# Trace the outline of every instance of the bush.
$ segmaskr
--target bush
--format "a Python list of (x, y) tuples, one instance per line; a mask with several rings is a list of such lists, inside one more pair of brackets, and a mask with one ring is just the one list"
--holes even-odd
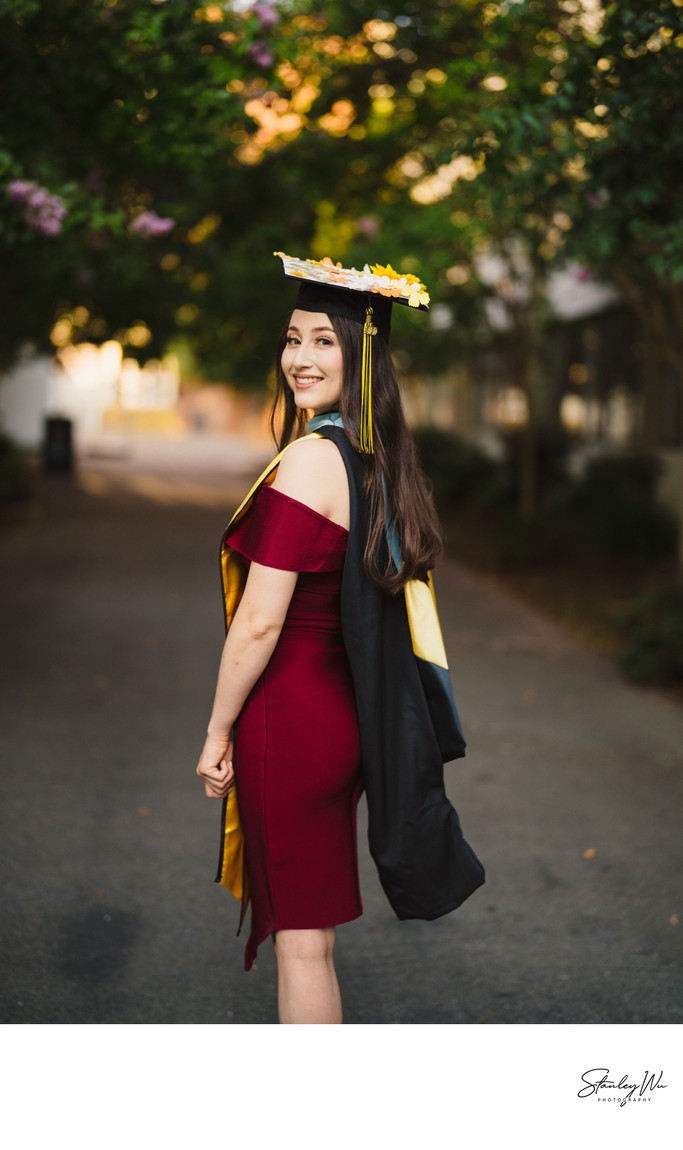
[[(539, 427), (534, 431), (533, 446), (535, 472), (540, 504), (544, 505), (555, 497), (556, 493), (565, 487), (567, 482), (566, 465), (572, 439), (563, 428)], [(505, 451), (505, 462), (503, 466), (504, 483), (512, 504), (516, 506), (519, 502), (520, 491), (521, 459), (524, 448), (524, 433), (520, 430), (501, 432), (501, 438)]]
[(683, 578), (680, 577), (644, 594), (623, 613), (620, 620), (622, 628), (628, 635), (628, 641), (619, 658), (620, 666), (629, 677), (639, 683), (667, 683), (683, 681)]
[(29, 499), (33, 493), (33, 478), (29, 453), (17, 445), (6, 435), (0, 432), (0, 504)]
[(614, 569), (631, 576), (661, 566), (675, 557), (678, 537), (677, 519), (657, 501), (657, 486), (661, 465), (655, 455), (643, 453), (603, 456), (592, 460), (580, 481), (568, 479), (565, 467), (565, 440), (551, 432), (539, 435), (536, 446), (541, 470), (543, 498), (535, 515), (526, 518), (517, 511), (514, 469), (520, 438), (508, 436), (506, 459), (501, 463), (492, 460), (481, 449), (453, 434), (425, 427), (415, 434), (418, 453), (426, 473), (432, 481), (438, 511), (444, 520), (460, 517), (463, 532), (458, 543), (460, 554), (473, 550), (498, 566), (520, 570), (546, 567), (564, 562), (574, 567)]
[(493, 554), (498, 566), (520, 570), (542, 567), (558, 563), (567, 557), (571, 550), (571, 541), (568, 537), (565, 524), (562, 519), (552, 508), (544, 509), (529, 517), (524, 517), (515, 511), (505, 510), (496, 519), (493, 537)]
[(637, 570), (673, 557), (676, 550), (678, 530), (676, 518), (657, 502), (656, 487), (662, 465), (654, 455), (634, 454), (625, 456), (605, 456), (592, 461), (585, 474), (574, 486), (568, 501), (567, 509), (576, 546), (594, 558), (618, 563)]
[(649, 453), (637, 452), (623, 455), (604, 455), (594, 458), (588, 466), (580, 485), (593, 495), (614, 489), (636, 496), (651, 498), (655, 496), (656, 486), (661, 474), (662, 464), (656, 456)]
[(478, 505), (497, 501), (500, 484), (498, 466), (482, 450), (454, 434), (436, 429), (424, 427), (417, 430), (414, 435), (420, 461), (433, 486), (436, 504), (441, 514), (462, 510), (465, 506)]

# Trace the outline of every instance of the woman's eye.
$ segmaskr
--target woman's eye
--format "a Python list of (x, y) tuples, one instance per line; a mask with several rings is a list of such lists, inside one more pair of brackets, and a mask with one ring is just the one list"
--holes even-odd
[(286, 346), (290, 346), (294, 345), (298, 343), (298, 339), (296, 337), (292, 336), (288, 336), (286, 339)]
[(323, 345), (326, 346), (331, 346), (332, 344), (332, 340), (326, 337), (319, 337), (319, 338), (318, 342)]

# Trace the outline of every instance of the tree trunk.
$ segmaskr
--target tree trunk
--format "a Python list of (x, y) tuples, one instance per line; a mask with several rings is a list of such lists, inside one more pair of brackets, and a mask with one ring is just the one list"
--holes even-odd
[(531, 518), (536, 513), (539, 503), (538, 429), (547, 422), (548, 397), (545, 392), (546, 381), (544, 376), (542, 352), (545, 322), (544, 280), (535, 272), (532, 277), (530, 297), (523, 316), (519, 316), (522, 333), (522, 353), (520, 367), (520, 383), (527, 399), (527, 421), (522, 430), (518, 466), (518, 509), (523, 518)]
[(536, 443), (536, 430), (530, 416), (521, 433), (519, 457), (518, 462), (518, 511), (523, 518), (532, 518), (537, 509), (538, 499), (538, 474)]
[[(621, 290), (642, 323), (645, 331), (663, 350), (666, 357), (678, 376), (681, 387), (681, 409), (683, 414), (683, 344), (680, 339), (683, 328), (683, 284), (663, 281), (653, 276), (647, 286), (649, 290), (643, 290), (634, 278), (625, 273), (615, 275), (615, 283)], [(679, 530), (678, 565), (683, 571), (683, 484), (682, 480), (679, 510)], [(683, 456), (683, 439), (679, 446)]]
[[(680, 496), (678, 526), (678, 564), (679, 568), (683, 573), (683, 434), (679, 446), (681, 455), (680, 482)], [(683, 423), (683, 378), (681, 381), (681, 393), (680, 397), (682, 418)]]

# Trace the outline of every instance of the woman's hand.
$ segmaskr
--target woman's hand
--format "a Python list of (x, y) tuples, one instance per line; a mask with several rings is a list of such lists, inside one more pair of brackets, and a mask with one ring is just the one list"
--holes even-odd
[(224, 737), (208, 736), (204, 745), (196, 771), (197, 775), (204, 780), (206, 797), (224, 798), (232, 788), (234, 784), (234, 769), (232, 759), (232, 738)]

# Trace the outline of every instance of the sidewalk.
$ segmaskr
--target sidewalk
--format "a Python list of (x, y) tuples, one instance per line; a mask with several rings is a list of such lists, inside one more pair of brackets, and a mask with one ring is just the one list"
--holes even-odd
[[(222, 639), (216, 546), (229, 511), (247, 485), (244, 475), (156, 474), (157, 487), (142, 467), (135, 482), (118, 482), (115, 462), (89, 460), (79, 488), (51, 479), (47, 485), (48, 516), (0, 536), (2, 724), (0, 728), (3, 864), (0, 1018), (3, 1022), (262, 1023), (275, 1021), (275, 964), (268, 944), (249, 976), (241, 971), (245, 937), (236, 938), (238, 904), (212, 882), (218, 846), (219, 804), (205, 800), (193, 774), (212, 697)], [(448, 786), (468, 839), (487, 869), (487, 883), (455, 913), (434, 923), (398, 923), (379, 887), (360, 828), (364, 918), (338, 929), (337, 962), (348, 1023), (674, 1023), (683, 1021), (683, 852), (680, 817), (683, 782), (683, 711), (659, 694), (627, 685), (609, 662), (575, 645), (555, 627), (488, 582), (452, 563), (436, 573), (441, 617), (468, 744), (468, 757), (447, 767)]]

